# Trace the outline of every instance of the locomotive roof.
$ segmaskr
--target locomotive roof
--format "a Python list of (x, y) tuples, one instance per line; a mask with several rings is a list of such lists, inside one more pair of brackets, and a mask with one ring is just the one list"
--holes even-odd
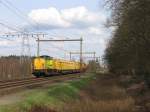
[(53, 57), (47, 55), (43, 55), (39, 57), (44, 58), (51, 58), (52, 60)]

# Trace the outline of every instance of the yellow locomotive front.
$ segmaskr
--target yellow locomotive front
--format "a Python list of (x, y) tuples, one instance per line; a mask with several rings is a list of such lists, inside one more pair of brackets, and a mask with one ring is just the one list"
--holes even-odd
[(50, 75), (47, 73), (50, 73), (50, 69), (52, 72), (53, 68), (53, 61), (51, 57), (47, 56), (42, 56), (34, 58), (33, 63), (33, 70), (32, 74), (37, 77), (42, 76)]
[(40, 58), (35, 58), (33, 62), (34, 67), (33, 65), (34, 69), (35, 70), (44, 70), (45, 68), (45, 59), (43, 58), (38, 57)]

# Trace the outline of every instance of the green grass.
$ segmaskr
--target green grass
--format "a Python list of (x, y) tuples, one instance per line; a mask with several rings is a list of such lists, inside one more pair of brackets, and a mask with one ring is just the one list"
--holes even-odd
[(88, 85), (89, 81), (91, 80), (93, 76), (89, 76), (87, 77), (82, 78), (79, 80), (66, 82), (66, 83), (55, 84), (55, 85), (48, 87), (48, 89), (35, 90), (25, 95), (26, 96), (25, 100), (16, 104), (9, 106), (9, 105), (4, 107), (0, 107), (0, 112), (26, 112), (32, 108), (34, 106), (42, 106), (53, 107), (53, 108), (57, 107), (62, 106), (65, 101), (78, 98), (78, 94), (80, 90), (81, 89), (87, 85)]

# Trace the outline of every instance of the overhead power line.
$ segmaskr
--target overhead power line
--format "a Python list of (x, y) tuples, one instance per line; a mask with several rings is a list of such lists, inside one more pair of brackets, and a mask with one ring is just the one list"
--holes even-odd
[(3, 37), (0, 37), (0, 39), (2, 39), (12, 41), (11, 39)]
[(20, 32), (20, 30), (10, 26), (3, 23), (0, 23), (0, 25), (5, 27), (14, 31)]
[[(27, 15), (25, 14), (19, 9), (13, 5), (10, 1), (6, 0), (1, 0), (0, 3), (3, 4), (6, 8), (12, 12), (17, 16), (25, 21), (34, 28), (35, 28), (35, 27), (32, 22), (28, 19)], [(37, 26), (38, 24), (38, 23), (34, 21), (33, 21)]]
[(69, 53), (69, 51), (62, 48), (54, 45), (55, 44), (50, 44), (50, 45), (59, 50), (63, 51), (67, 53)]

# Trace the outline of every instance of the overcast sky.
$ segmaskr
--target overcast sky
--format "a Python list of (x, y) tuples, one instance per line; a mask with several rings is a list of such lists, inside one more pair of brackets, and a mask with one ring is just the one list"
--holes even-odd
[[(83, 46), (84, 51), (96, 51), (97, 56), (103, 56), (104, 52), (107, 42), (111, 35), (111, 31), (104, 26), (109, 15), (109, 11), (104, 9), (103, 5), (104, 0), (1, 0), (0, 5), (0, 23), (4, 23), (9, 26), (13, 28), (30, 32), (44, 32), (50, 34), (44, 38), (63, 38), (61, 39), (70, 38), (79, 38), (82, 36), (84, 40), (84, 44)], [(77, 42), (71, 43), (41, 43), (41, 54), (51, 55), (52, 56), (64, 58), (68, 58), (67, 52), (72, 51), (79, 51), (79, 45)], [(0, 51), (1, 49), (0, 55), (6, 55), (15, 54), (20, 55), (22, 47), (20, 38), (13, 38), (12, 42), (11, 40), (0, 39)], [(32, 55), (36, 55), (36, 44), (35, 39), (30, 38), (30, 44), (31, 48), (30, 49)], [(12, 32), (12, 29), (3, 27), (5, 26), (0, 25), (0, 33), (2, 34), (5, 32)], [(25, 52), (29, 51), (26, 47)]]

